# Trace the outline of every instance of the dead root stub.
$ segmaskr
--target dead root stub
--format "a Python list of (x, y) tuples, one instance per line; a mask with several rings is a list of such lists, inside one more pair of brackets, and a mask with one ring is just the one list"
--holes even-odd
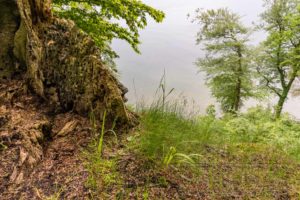
[(85, 114), (93, 110), (96, 117), (101, 119), (105, 110), (107, 111), (108, 117), (111, 121), (116, 120), (123, 124), (128, 124), (132, 123), (130, 114), (124, 105), (125, 101), (124, 95), (127, 92), (108, 67), (104, 66), (100, 59), (101, 55), (99, 50), (95, 45), (91, 38), (78, 29), (71, 21), (59, 19), (54, 19), (52, 23), (45, 26), (40, 30), (40, 35), (44, 37), (43, 42), (44, 50), (41, 68), (44, 78), (46, 96), (55, 103), (67, 110), (72, 109), (81, 114)]

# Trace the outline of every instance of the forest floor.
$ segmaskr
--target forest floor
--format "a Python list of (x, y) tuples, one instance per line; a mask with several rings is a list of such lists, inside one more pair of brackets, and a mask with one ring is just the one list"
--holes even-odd
[[(141, 124), (129, 133), (121, 134), (115, 130), (105, 133), (103, 151), (99, 155), (99, 133), (91, 128), (90, 120), (77, 115), (71, 112), (65, 113), (53, 112), (50, 106), (45, 104), (35, 96), (27, 94), (20, 79), (0, 84), (0, 200), (17, 199), (186, 199), (300, 199), (300, 164), (298, 159), (279, 149), (274, 145), (250, 141), (236, 142), (218, 144), (207, 139), (195, 139), (195, 133), (208, 127), (200, 127), (196, 130), (190, 123), (173, 115), (166, 115), (152, 111), (140, 112)], [(219, 137), (213, 134), (212, 138)]]
[(63, 189), (65, 198), (74, 199), (83, 199), (88, 196), (89, 192), (84, 183), (88, 175), (82, 163), (81, 150), (89, 144), (91, 138), (89, 121), (73, 113), (55, 114), (49, 109), (49, 105), (43, 104), (41, 100), (34, 96), (25, 93), (22, 80), (16, 80), (6, 83), (1, 83), (0, 90), (0, 173), (0, 199), (45, 199)]

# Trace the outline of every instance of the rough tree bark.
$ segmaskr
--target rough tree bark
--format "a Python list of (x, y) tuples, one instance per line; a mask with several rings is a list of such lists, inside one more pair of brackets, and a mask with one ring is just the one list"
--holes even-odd
[(14, 67), (13, 60), (13, 54), (14, 34), (16, 31), (18, 27), (18, 18), (19, 18), (17, 10), (17, 6), (15, 2), (11, 1), (4, 0), (0, 0), (0, 54), (0, 78), (3, 79), (10, 78)]
[(29, 88), (42, 98), (47, 101), (57, 109), (69, 110), (73, 110), (81, 114), (86, 115), (92, 110), (97, 118), (101, 119), (105, 110), (107, 111), (109, 120), (115, 120), (120, 124), (132, 125), (131, 117), (124, 104), (126, 89), (115, 77), (110, 69), (104, 65), (100, 59), (100, 51), (89, 36), (81, 32), (72, 21), (57, 18), (52, 16), (50, 8), (51, 0), (0, 0), (0, 33), (1, 37), (0, 44), (1, 49), (0, 54), (0, 73), (2, 77), (11, 77), (14, 73), (20, 69), (24, 69), (25, 79)]

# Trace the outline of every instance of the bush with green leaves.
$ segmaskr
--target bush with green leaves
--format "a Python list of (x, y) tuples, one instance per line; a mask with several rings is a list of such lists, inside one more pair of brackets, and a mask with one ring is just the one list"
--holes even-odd
[(271, 109), (268, 109), (260, 107), (250, 108), (246, 113), (242, 114), (238, 117), (233, 117), (225, 120), (226, 122), (225, 131), (228, 137), (231, 142), (244, 142), (261, 143), (270, 145), (275, 146), (280, 149), (300, 160), (300, 123), (287, 114), (276, 120), (273, 117)]

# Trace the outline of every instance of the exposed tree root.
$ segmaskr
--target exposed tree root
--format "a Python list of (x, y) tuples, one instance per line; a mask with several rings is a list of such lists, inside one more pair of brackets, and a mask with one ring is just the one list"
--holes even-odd
[[(49, 8), (50, 0), (27, 0), (17, 1), (17, 6), (15, 1), (5, 0), (1, 0), (2, 3), (9, 12), (0, 13), (0, 36), (6, 39), (0, 41), (0, 46), (4, 47), (0, 54), (0, 78), (6, 78), (15, 76), (16, 72), (26, 74), (26, 85), (40, 97), (52, 105), (52, 107), (58, 111), (75, 111), (83, 116), (88, 116), (89, 112), (93, 112), (97, 119), (101, 120), (105, 110), (108, 114), (107, 118), (111, 121), (115, 121), (120, 127), (132, 127), (136, 122), (135, 117), (126, 108), (125, 103), (126, 101), (125, 94), (127, 90), (117, 79), (111, 69), (103, 65), (100, 51), (96, 46), (93, 40), (74, 25), (73, 21), (60, 19), (52, 16)], [(23, 69), (22, 73), (19, 69)]]

